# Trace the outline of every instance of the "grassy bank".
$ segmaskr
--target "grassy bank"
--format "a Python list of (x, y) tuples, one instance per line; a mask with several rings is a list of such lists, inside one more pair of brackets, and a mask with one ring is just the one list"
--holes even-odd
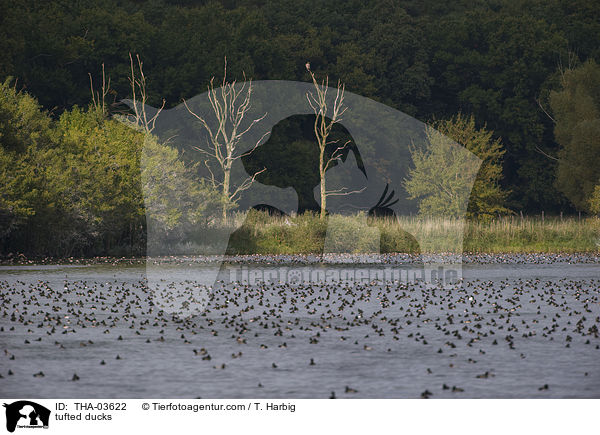
[(570, 252), (598, 252), (600, 244), (600, 221), (596, 218), (545, 218), (531, 217), (522, 219), (517, 217), (504, 217), (488, 222), (478, 222), (472, 221), (464, 223), (453, 219), (402, 217), (398, 220), (386, 219), (370, 219), (363, 215), (345, 216), (336, 215), (328, 217), (327, 221), (321, 221), (318, 216), (307, 214), (288, 218), (274, 217), (254, 212), (246, 217), (237, 215), (236, 219), (244, 219), (242, 226), (231, 237), (228, 250), (228, 254), (270, 254), (321, 253), (325, 245), (326, 252), (344, 252), (355, 253), (378, 252), (386, 253), (395, 252), (417, 253), (422, 252), (532, 253), (537, 252), (557, 253)]
[(468, 223), (464, 239), (464, 252), (487, 252), (491, 253), (514, 252), (599, 252), (600, 246), (600, 220), (596, 218), (585, 218), (579, 219), (575, 217), (565, 218), (547, 218), (543, 220), (539, 217), (522, 219), (514, 217), (507, 217), (487, 223)]

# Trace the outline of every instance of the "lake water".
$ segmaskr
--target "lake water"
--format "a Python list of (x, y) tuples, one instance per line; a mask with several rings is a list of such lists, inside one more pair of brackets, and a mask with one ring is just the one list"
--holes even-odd
[[(463, 283), (454, 287), (433, 289), (421, 284), (386, 283), (330, 284), (305, 283), (300, 285), (223, 283), (206, 295), (199, 312), (188, 317), (171, 312), (197, 302), (194, 281), (199, 269), (186, 272), (175, 287), (169, 278), (161, 289), (148, 290), (145, 265), (27, 266), (0, 266), (0, 346), (0, 396), (40, 398), (70, 397), (277, 398), (328, 398), (334, 391), (337, 398), (419, 398), (426, 389), (436, 398), (600, 398), (600, 266), (593, 256), (584, 261), (555, 261), (536, 256), (498, 261), (472, 262), (463, 266)], [(262, 264), (263, 270), (282, 266)], [(355, 269), (369, 266), (353, 263)], [(302, 267), (316, 268), (321, 266), (308, 264)]]

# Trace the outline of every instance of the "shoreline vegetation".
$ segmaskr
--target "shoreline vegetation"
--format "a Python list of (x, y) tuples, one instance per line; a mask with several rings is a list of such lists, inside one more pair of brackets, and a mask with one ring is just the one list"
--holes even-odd
[[(387, 183), (379, 202), (357, 215), (328, 214), (327, 196), (350, 194), (351, 174), (338, 175), (341, 188), (328, 191), (326, 173), (353, 152), (357, 169), (367, 176), (359, 149), (344, 148), (354, 141), (349, 132), (332, 130), (347, 107), (343, 105), (344, 85), (339, 79), (332, 110), (325, 103), (329, 74), (320, 71), (323, 80), (320, 85), (308, 62), (305, 67), (314, 84), (314, 93), (307, 93), (314, 114), (307, 118), (289, 117), (272, 126), (265, 126), (266, 132), (250, 151), (236, 150), (242, 135), (220, 129), (214, 137), (206, 120), (183, 102), (201, 130), (210, 137), (208, 150), (198, 146), (202, 139), (193, 128), (192, 138), (172, 146), (153, 129), (165, 102), (148, 118), (142, 58), (129, 54), (133, 100), (142, 102), (130, 112), (110, 111), (104, 99), (108, 91), (103, 86), (101, 98), (90, 82), (93, 98), (87, 110), (74, 106), (55, 117), (43, 109), (32, 95), (16, 88), (16, 81), (8, 77), (0, 86), (0, 170), (0, 258), (16, 255), (64, 258), (183, 255), (275, 255), (401, 253), (411, 254), (514, 253), (598, 253), (599, 245), (600, 189), (598, 167), (599, 119), (582, 119), (580, 129), (572, 127), (572, 118), (557, 120), (565, 113), (598, 113), (579, 101), (595, 101), (594, 83), (600, 83), (600, 66), (591, 60), (564, 73), (559, 91), (552, 91), (550, 101), (556, 119), (555, 138), (562, 147), (554, 184), (570, 194), (565, 197), (555, 194), (553, 207), (533, 206), (514, 197), (517, 187), (503, 178), (505, 146), (475, 115), (458, 112), (438, 121), (433, 118), (424, 126), (425, 144), (420, 148), (397, 144), (386, 149), (385, 161), (403, 161), (408, 165), (396, 166), (372, 162), (372, 169)], [(262, 197), (240, 197), (253, 183), (291, 189), (298, 193), (298, 215), (286, 216), (236, 210), (241, 204), (256, 204)], [(251, 86), (249, 81), (246, 95), (236, 110), (214, 111), (219, 125), (239, 126), (250, 105)], [(209, 97), (212, 107), (236, 107), (232, 83), (227, 81), (225, 66), (220, 101), (211, 80)], [(231, 165), (240, 159), (237, 171), (250, 177), (237, 180)], [(541, 217), (515, 215), (515, 209), (527, 213), (542, 211)], [(396, 214), (419, 210), (417, 216), (395, 218)], [(321, 203), (314, 199), (314, 188), (319, 185)], [(466, 157), (464, 149), (479, 157), (480, 162)], [(582, 98), (571, 96), (583, 85)], [(583, 221), (570, 213), (585, 212)], [(270, 130), (272, 134), (265, 144), (260, 142)], [(263, 118), (255, 118), (244, 132)], [(557, 217), (545, 218), (542, 209)], [(407, 178), (389, 178), (406, 172)], [(449, 137), (460, 146), (449, 146)], [(348, 209), (360, 209), (350, 201)], [(546, 181), (531, 185), (550, 186)]]
[[(334, 215), (323, 221), (317, 214), (306, 213), (301, 215), (279, 217), (253, 211), (250, 215), (235, 213), (230, 225), (240, 226), (231, 236), (226, 256), (242, 256), (263, 255), (322, 255), (325, 242), (329, 253), (337, 254), (368, 254), (372, 253), (417, 255), (422, 254), (445, 254), (454, 251), (446, 249), (435, 249), (430, 247), (460, 246), (461, 222), (456, 219), (403, 217), (397, 219), (383, 218), (369, 218), (360, 214), (349, 216)], [(600, 219), (593, 217), (532, 217), (507, 216), (485, 221), (466, 220), (464, 224), (462, 255), (495, 254), (598, 254), (600, 250)], [(127, 249), (123, 247), (123, 252), (115, 251), (114, 255), (87, 257), (28, 257), (19, 253), (11, 253), (0, 258), (0, 264), (23, 264), (138, 264), (146, 260), (144, 256), (126, 254)], [(421, 247), (415, 238), (414, 234), (422, 234)], [(379, 240), (379, 248), (373, 243)]]
[[(443, 218), (401, 217), (397, 219), (385, 218), (366, 218), (360, 215), (346, 216), (335, 215), (329, 217), (329, 226), (334, 226), (333, 238), (339, 245), (328, 244), (328, 252), (349, 253), (442, 253), (451, 252), (474, 253), (598, 253), (600, 248), (600, 219), (593, 217), (578, 218), (574, 217), (529, 217), (505, 216), (487, 221), (467, 220), (463, 223), (457, 219)], [(328, 226), (328, 222), (319, 221), (318, 216), (307, 213), (296, 217), (274, 217), (257, 214), (245, 222), (237, 232), (232, 235), (227, 253), (232, 255), (241, 254), (305, 254), (321, 252)], [(374, 229), (378, 229), (380, 236), (379, 249), (371, 250)], [(414, 236), (422, 233), (423, 239), (420, 247)], [(342, 245), (349, 238), (353, 239), (351, 247)], [(462, 251), (460, 240), (463, 234)]]

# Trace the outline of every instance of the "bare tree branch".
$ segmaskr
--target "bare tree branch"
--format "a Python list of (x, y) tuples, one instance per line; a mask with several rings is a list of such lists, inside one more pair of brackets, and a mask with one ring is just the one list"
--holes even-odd
[(110, 78), (108, 78), (108, 83), (106, 82), (105, 69), (104, 62), (102, 65), (102, 81), (101, 94), (94, 90), (93, 79), (91, 74), (89, 72), (88, 74), (90, 81), (90, 87), (92, 98), (92, 103), (95, 108), (101, 111), (105, 116), (107, 113), (105, 101), (105, 97), (110, 93)]
[(326, 192), (328, 196), (344, 196), (352, 194), (359, 193), (365, 190), (366, 188), (367, 187), (363, 187), (362, 189), (350, 191), (347, 191), (347, 188), (342, 188), (337, 190), (329, 191)]
[(537, 146), (535, 147), (536, 151), (540, 153), (546, 157), (556, 161), (560, 161), (560, 159), (555, 157), (548, 154), (542, 150)]
[(250, 177), (246, 178), (242, 184), (237, 188), (231, 196), (231, 200), (234, 201), (238, 198), (238, 195), (249, 188), (255, 180), (257, 176), (267, 170), (264, 167), (262, 170), (258, 171), (253, 175)]
[(164, 108), (166, 102), (163, 98), (161, 106), (152, 117), (149, 117), (147, 111), (147, 84), (146, 77), (143, 71), (143, 63), (139, 55), (136, 55), (138, 72), (136, 73), (133, 57), (131, 53), (129, 53), (130, 63), (130, 75), (129, 80), (132, 92), (132, 99), (135, 122), (134, 120), (135, 125), (142, 129), (145, 133), (150, 134), (155, 128), (155, 124), (158, 117)]
[(544, 113), (550, 119), (555, 123), (556, 123), (556, 121), (543, 106), (540, 99), (536, 98), (535, 100), (540, 108)]
[[(239, 152), (239, 145), (244, 136), (256, 125), (266, 117), (267, 113), (260, 117), (249, 122), (247, 126), (243, 127), (247, 113), (251, 110), (252, 81), (247, 79), (244, 73), (244, 82), (239, 86), (235, 80), (231, 82), (227, 82), (227, 58), (224, 62), (224, 74), (220, 89), (215, 88), (214, 77), (210, 81), (208, 88), (208, 98), (216, 123), (216, 127), (211, 127), (206, 119), (193, 111), (184, 99), (183, 101), (186, 108), (193, 117), (198, 120), (208, 135), (208, 150), (196, 145), (193, 149), (210, 158), (204, 162), (210, 174), (211, 184), (222, 191), (224, 201), (223, 206), (223, 222), (227, 221), (227, 208), (240, 197), (241, 193), (249, 188), (260, 173), (264, 172), (266, 168), (247, 178), (236, 187), (232, 185), (231, 174), (233, 163), (238, 160), (252, 153), (262, 142), (267, 133), (263, 134), (250, 150), (245, 152)], [(213, 169), (215, 165), (219, 170), (218, 178)]]

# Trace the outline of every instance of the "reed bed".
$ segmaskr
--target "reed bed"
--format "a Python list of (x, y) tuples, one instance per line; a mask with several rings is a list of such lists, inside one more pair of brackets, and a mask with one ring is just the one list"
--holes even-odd
[(235, 214), (229, 224), (239, 227), (230, 238), (228, 254), (280, 254), (333, 252), (338, 253), (390, 253), (394, 252), (411, 253), (471, 252), (476, 253), (551, 253), (598, 252), (600, 245), (600, 219), (593, 217), (582, 218), (572, 217), (561, 218), (556, 217), (502, 217), (487, 222), (428, 217), (372, 218), (360, 213), (351, 216), (333, 215), (322, 221), (318, 215), (309, 213), (290, 217), (277, 217), (258, 212), (248, 214)]

